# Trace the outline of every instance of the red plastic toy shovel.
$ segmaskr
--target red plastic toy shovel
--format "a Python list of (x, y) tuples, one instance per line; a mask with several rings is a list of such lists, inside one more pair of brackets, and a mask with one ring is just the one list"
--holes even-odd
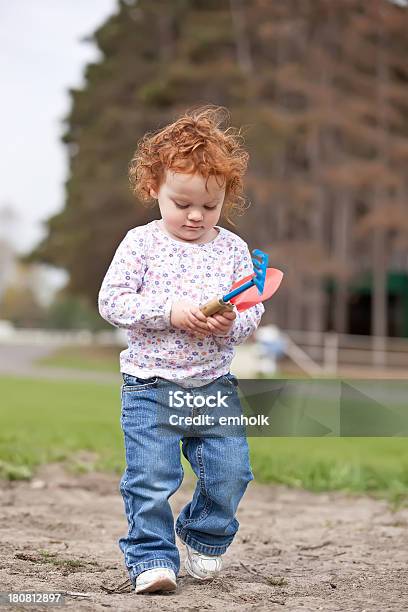
[[(278, 290), (283, 278), (283, 272), (278, 269), (272, 268), (267, 268), (264, 289), (260, 295), (255, 285), (244, 292), (228, 300), (233, 303), (238, 311), (241, 312), (253, 306), (270, 298)], [(247, 281), (251, 279), (253, 275), (249, 275), (233, 284), (231, 291), (237, 288)]]
[[(283, 272), (278, 269), (272, 268), (266, 268), (265, 283), (261, 294), (255, 284), (236, 296), (230, 298), (226, 301), (217, 298), (200, 307), (206, 316), (210, 316), (218, 312), (222, 312), (228, 310), (233, 310), (234, 306), (240, 313), (253, 306), (270, 298), (278, 290), (283, 278)], [(245, 277), (234, 283), (231, 288), (230, 293), (244, 284), (254, 277), (253, 274)]]

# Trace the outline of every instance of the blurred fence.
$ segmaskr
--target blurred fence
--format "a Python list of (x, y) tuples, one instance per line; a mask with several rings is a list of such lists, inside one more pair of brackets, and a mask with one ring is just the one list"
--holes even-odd
[(384, 370), (391, 369), (401, 373), (405, 377), (408, 373), (408, 339), (402, 338), (377, 337), (340, 334), (329, 332), (316, 332), (294, 331), (286, 330), (285, 335), (289, 342), (287, 354), (296, 362), (293, 346), (300, 350), (299, 356), (300, 361), (304, 353), (305, 363), (303, 369), (307, 370), (310, 360), (316, 367), (316, 374), (318, 369), (323, 373), (337, 373), (339, 369), (350, 368), (370, 368)]
[[(342, 334), (284, 330), (281, 335), (286, 341), (286, 362), (282, 369), (291, 363), (304, 372), (312, 376), (327, 374), (340, 374), (346, 372), (371, 369), (382, 373), (390, 371), (405, 378), (408, 374), (408, 338), (378, 338), (369, 336), (347, 335)], [(69, 346), (111, 346), (126, 347), (126, 332), (118, 329), (92, 333), (86, 330), (72, 331), (61, 331), (33, 329), (0, 329), (0, 346), (46, 346), (50, 347)], [(237, 348), (237, 354), (234, 361), (238, 375), (243, 376), (256, 375), (259, 358), (256, 342), (249, 342)]]

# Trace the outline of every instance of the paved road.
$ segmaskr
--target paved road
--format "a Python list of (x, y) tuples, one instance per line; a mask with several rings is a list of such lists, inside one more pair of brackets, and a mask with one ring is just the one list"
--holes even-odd
[(50, 356), (57, 348), (51, 345), (10, 345), (2, 343), (0, 346), (0, 375), (6, 375), (22, 377), (29, 377), (60, 380), (93, 381), (103, 383), (121, 382), (120, 373), (96, 372), (85, 370), (55, 367), (36, 365), (36, 362), (41, 359)]
[[(36, 365), (37, 361), (51, 355), (58, 348), (53, 345), (20, 345), (0, 343), (0, 375), (53, 379), (76, 380), (93, 381), (103, 383), (121, 382), (118, 365), (118, 374), (76, 369)], [(254, 345), (249, 344), (237, 347), (231, 370), (237, 377), (248, 378), (255, 376), (256, 366), (256, 349)]]

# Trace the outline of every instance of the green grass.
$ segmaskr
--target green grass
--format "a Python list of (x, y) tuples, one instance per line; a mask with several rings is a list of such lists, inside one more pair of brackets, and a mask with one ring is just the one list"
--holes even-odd
[[(120, 390), (118, 385), (12, 378), (0, 378), (0, 477), (12, 479), (30, 478), (38, 465), (53, 461), (63, 461), (74, 470), (97, 469), (120, 474), (124, 467), (124, 453), (122, 433), (120, 426)], [(317, 491), (334, 490), (381, 495), (397, 503), (408, 498), (408, 442), (406, 438), (258, 438), (250, 438), (251, 462), (255, 477), (260, 482), (285, 484)], [(93, 452), (96, 459), (93, 465), (82, 464), (77, 458), (80, 451)]]
[(251, 451), (251, 461), (254, 473), (258, 481), (280, 483), (295, 487), (301, 487), (314, 491), (327, 491), (342, 490), (351, 493), (365, 493), (386, 497), (396, 503), (408, 499), (408, 442), (406, 438), (276, 438), (258, 437), (249, 439)]
[(51, 355), (36, 362), (37, 365), (42, 365), (75, 369), (117, 373), (119, 366), (119, 361), (120, 347), (106, 347), (102, 346), (98, 347), (88, 346), (80, 347), (72, 346), (74, 347), (67, 346), (59, 349)]
[(59, 381), (48, 381), (18, 378), (0, 378), (0, 474), (13, 478), (18, 478), (20, 470), (27, 473), (32, 473), (36, 466), (47, 462), (69, 460), (69, 457), (82, 450), (90, 451), (98, 454), (99, 458), (96, 468), (120, 472), (123, 460), (122, 433), (120, 427), (120, 404), (119, 389), (117, 385)]

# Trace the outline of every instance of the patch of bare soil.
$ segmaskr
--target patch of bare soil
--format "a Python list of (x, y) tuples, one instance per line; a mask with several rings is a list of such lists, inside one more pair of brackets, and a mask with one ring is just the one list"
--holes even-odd
[[(240, 531), (225, 556), (225, 569), (220, 577), (209, 583), (199, 583), (185, 573), (184, 566), (184, 547), (179, 541), (182, 564), (176, 593), (161, 595), (137, 595), (125, 586), (123, 593), (109, 593), (109, 587), (116, 587), (128, 579), (117, 541), (128, 530), (117, 477), (94, 472), (77, 476), (70, 475), (58, 463), (42, 467), (31, 482), (0, 482), (0, 591), (66, 592), (66, 605), (57, 609), (94, 612), (112, 608), (115, 612), (139, 609), (198, 611), (204, 610), (227, 611), (267, 610), (306, 611), (408, 611), (408, 508), (392, 512), (387, 503), (364, 497), (354, 498), (341, 494), (318, 494), (281, 487), (251, 484), (239, 510)], [(190, 480), (184, 484), (171, 501), (176, 514), (191, 496), (192, 484)], [(56, 608), (36, 605), (0, 606), (1, 610), (48, 610)]]

